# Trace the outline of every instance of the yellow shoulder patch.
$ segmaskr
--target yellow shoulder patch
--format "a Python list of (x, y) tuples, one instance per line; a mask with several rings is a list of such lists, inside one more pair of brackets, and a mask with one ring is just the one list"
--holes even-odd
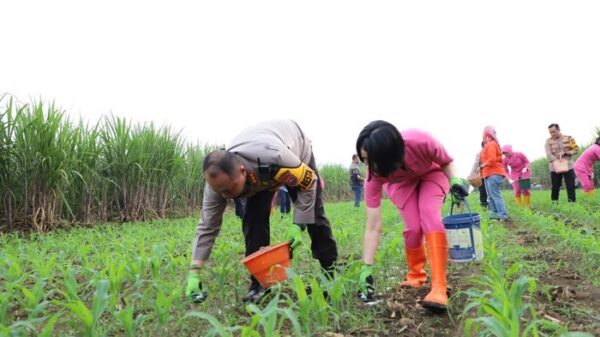
[(579, 148), (575, 141), (573, 137), (569, 136), (568, 143), (568, 147), (569, 145), (570, 149), (577, 152), (579, 149)]
[(310, 168), (306, 164), (302, 163), (301, 165), (296, 168), (280, 168), (278, 172), (275, 174), (274, 179), (276, 182), (290, 186), (298, 187), (299, 191), (305, 191), (311, 188), (312, 185), (316, 179), (315, 171)]

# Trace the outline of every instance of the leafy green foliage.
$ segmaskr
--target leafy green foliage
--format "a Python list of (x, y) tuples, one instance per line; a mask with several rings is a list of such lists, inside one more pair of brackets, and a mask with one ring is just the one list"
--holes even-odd
[(201, 173), (202, 161), (205, 154), (216, 146), (185, 145), (180, 135), (166, 127), (158, 128), (151, 124), (138, 125), (114, 116), (107, 117), (90, 127), (82, 121), (77, 124), (70, 121), (54, 103), (46, 103), (40, 100), (27, 104), (18, 103), (13, 98), (2, 96), (0, 101), (0, 230), (31, 229), (43, 231), (63, 226), (67, 223), (89, 223), (112, 220), (129, 221), (162, 217), (193, 212), (199, 208), (204, 184)]

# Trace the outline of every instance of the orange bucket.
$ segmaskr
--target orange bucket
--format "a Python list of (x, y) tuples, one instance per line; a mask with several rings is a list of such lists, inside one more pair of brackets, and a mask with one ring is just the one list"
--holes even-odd
[(289, 257), (290, 241), (285, 242), (262, 248), (258, 251), (246, 257), (241, 261), (249, 271), (265, 289), (275, 284), (283, 281), (287, 279), (287, 275), (286, 268), (290, 267), (290, 255)]

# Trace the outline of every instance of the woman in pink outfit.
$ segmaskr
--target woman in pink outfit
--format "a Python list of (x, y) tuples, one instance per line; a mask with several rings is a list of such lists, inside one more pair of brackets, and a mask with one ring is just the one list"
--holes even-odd
[(595, 161), (600, 161), (600, 137), (596, 138), (596, 142), (583, 152), (580, 157), (576, 161), (574, 167), (574, 171), (582, 186), (582, 189), (585, 194), (590, 197), (593, 197), (594, 193), (593, 174), (593, 166)]
[[(521, 190), (519, 183), (519, 179), (527, 179), (531, 178), (530, 162), (524, 154), (520, 152), (514, 152), (511, 145), (504, 145), (502, 148), (502, 154), (504, 155), (503, 164), (504, 168), (512, 182), (513, 189), (516, 203), (519, 207), (523, 202), (528, 209), (530, 206), (530, 190)], [(523, 196), (523, 200), (521, 199), (521, 195)]]
[[(446, 234), (441, 215), (441, 208), (447, 193), (451, 190), (454, 197), (461, 199), (468, 195), (461, 179), (457, 177), (453, 159), (446, 151), (443, 145), (426, 132), (415, 130), (406, 130), (401, 133), (390, 123), (383, 121), (373, 121), (363, 128), (357, 140), (357, 152), (361, 161), (367, 164), (367, 172), (365, 182), (365, 201), (367, 208), (367, 224), (364, 236), (364, 260), (359, 279), (360, 296), (364, 300), (368, 300), (374, 291), (372, 271), (376, 251), (380, 240), (382, 223), (381, 214), (382, 189), (386, 192), (393, 204), (399, 209), (405, 224), (404, 236), (406, 256), (409, 271), (401, 286), (419, 287), (425, 284), (426, 280), (425, 266), (427, 249), (431, 274), (431, 291), (423, 300), (423, 306), (433, 311), (444, 310), (447, 304), (446, 283), (446, 269), (448, 257), (448, 250)], [(427, 244), (425, 249), (424, 238)]]

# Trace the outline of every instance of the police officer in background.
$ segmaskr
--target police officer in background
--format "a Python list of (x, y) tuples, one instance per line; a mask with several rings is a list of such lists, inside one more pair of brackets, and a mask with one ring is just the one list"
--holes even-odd
[[(319, 261), (322, 268), (331, 275), (337, 256), (337, 246), (324, 210), (321, 185), (317, 182), (319, 178), (310, 140), (304, 134), (298, 125), (293, 120), (274, 120), (256, 125), (241, 132), (226, 149), (209, 153), (204, 159), (203, 172), (206, 181), (201, 216), (193, 243), (193, 255), (187, 282), (186, 295), (196, 302), (201, 302), (208, 296), (202, 285), (199, 273), (205, 261), (209, 258), (216, 238), (220, 230), (227, 199), (245, 198), (246, 202), (242, 223), (246, 257), (270, 243), (270, 227), (269, 220), (272, 200), (275, 192), (280, 186), (285, 185), (289, 191), (294, 207), (293, 223), (288, 226), (286, 237), (291, 242), (291, 248), (295, 249), (302, 241), (302, 231), (307, 230), (311, 240), (312, 256)], [(258, 302), (267, 292), (252, 276), (248, 293), (243, 298), (243, 302)]]

